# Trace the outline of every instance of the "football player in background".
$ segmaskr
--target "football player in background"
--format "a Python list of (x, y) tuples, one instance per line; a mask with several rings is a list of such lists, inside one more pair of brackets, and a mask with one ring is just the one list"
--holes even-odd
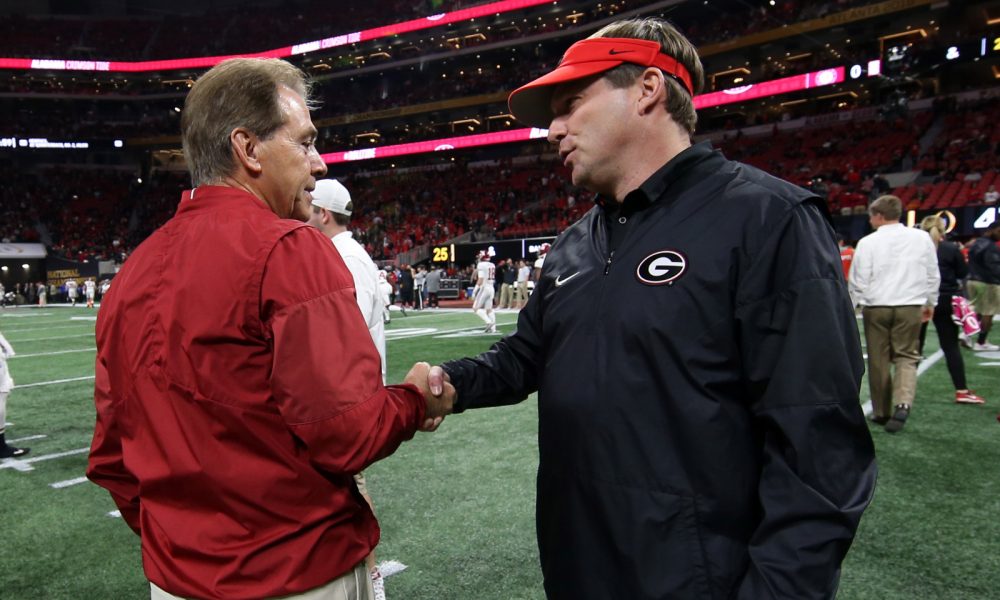
[(78, 297), (78, 287), (79, 285), (76, 280), (70, 279), (65, 282), (65, 286), (67, 295), (67, 300), (75, 307)]
[(485, 333), (497, 333), (496, 324), (496, 318), (493, 306), (495, 294), (495, 266), (490, 260), (489, 251), (480, 251), (476, 268), (477, 282), (473, 292), (473, 312), (486, 323)]
[(96, 294), (96, 282), (91, 278), (87, 278), (84, 283), (85, 297), (87, 301), (87, 308), (94, 308), (94, 302)]

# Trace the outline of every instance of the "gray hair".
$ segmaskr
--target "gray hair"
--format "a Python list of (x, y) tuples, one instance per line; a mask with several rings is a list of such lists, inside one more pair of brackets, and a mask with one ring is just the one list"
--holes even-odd
[(238, 58), (221, 62), (199, 78), (186, 97), (181, 120), (181, 128), (183, 152), (190, 171), (193, 186), (215, 182), (233, 173), (236, 166), (230, 143), (230, 133), (237, 128), (243, 127), (264, 141), (285, 123), (285, 117), (280, 107), (278, 92), (280, 85), (299, 93), (312, 109), (310, 97), (311, 85), (302, 71), (288, 62), (278, 59)]

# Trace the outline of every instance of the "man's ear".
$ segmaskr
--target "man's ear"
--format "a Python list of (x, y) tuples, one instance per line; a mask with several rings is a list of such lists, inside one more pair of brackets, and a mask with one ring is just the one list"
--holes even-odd
[(328, 224), (333, 221), (332, 213), (328, 210), (324, 208), (321, 208), (321, 222), (324, 226)]
[(254, 175), (259, 175), (262, 170), (259, 154), (260, 150), (259, 140), (256, 135), (243, 128), (235, 128), (230, 134), (229, 138), (232, 151), (237, 161), (242, 168)]
[(647, 114), (656, 107), (660, 105), (665, 105), (669, 89), (666, 83), (664, 74), (657, 68), (650, 67), (645, 69), (641, 75), (639, 82), (639, 86), (640, 94), (638, 102), (638, 107), (640, 114)]

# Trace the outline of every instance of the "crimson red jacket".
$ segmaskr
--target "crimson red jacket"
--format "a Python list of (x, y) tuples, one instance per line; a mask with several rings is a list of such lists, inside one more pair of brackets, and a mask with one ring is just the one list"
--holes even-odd
[(277, 217), (257, 198), (233, 188), (204, 186), (184, 195), (176, 215), (137, 249), (116, 278), (98, 316), (95, 397), (97, 419), (87, 475), (92, 481), (109, 490), (127, 523), (141, 536), (144, 569), (149, 580), (173, 594), (199, 598), (261, 598), (302, 592), (327, 583), (357, 565), (379, 541), (378, 524), (353, 482), (351, 475), (390, 453), (413, 434), (424, 417), (425, 402), (415, 386), (382, 386), (379, 356), (355, 301), (352, 276), (328, 239), (309, 226)]

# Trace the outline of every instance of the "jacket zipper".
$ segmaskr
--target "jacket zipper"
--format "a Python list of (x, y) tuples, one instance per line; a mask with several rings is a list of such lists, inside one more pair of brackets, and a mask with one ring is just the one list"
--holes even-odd
[(605, 268), (603, 273), (606, 277), (608, 275), (611, 267), (613, 255), (614, 255), (614, 251), (611, 251), (608, 256), (605, 262)]

